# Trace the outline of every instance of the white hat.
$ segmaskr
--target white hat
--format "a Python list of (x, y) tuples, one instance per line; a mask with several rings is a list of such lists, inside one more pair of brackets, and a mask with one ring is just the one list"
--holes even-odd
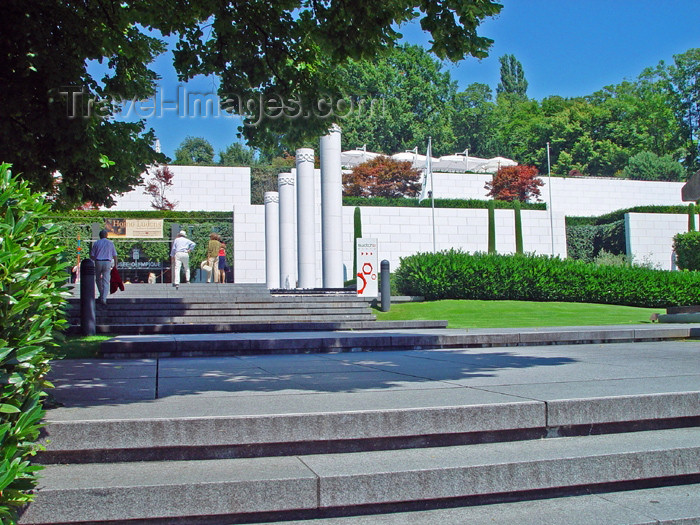
[(186, 232), (183, 230), (181, 230), (178, 235), (181, 236), (185, 237), (186, 236)]

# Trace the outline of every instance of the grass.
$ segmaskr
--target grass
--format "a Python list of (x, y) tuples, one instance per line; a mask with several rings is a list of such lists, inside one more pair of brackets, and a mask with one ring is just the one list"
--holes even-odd
[(382, 320), (448, 320), (448, 328), (505, 328), (559, 326), (614, 325), (649, 323), (652, 313), (665, 313), (664, 309), (581, 303), (506, 301), (461, 300), (442, 300), (418, 303), (405, 303), (392, 305), (390, 312), (377, 312), (377, 319)]
[(55, 350), (56, 358), (61, 359), (87, 359), (99, 357), (100, 342), (113, 338), (113, 335), (95, 335), (93, 336), (67, 336), (64, 342)]

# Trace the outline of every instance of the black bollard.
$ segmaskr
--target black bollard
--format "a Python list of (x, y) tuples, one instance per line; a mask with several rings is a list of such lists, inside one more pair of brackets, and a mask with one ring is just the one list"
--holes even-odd
[(380, 265), (381, 279), (381, 311), (386, 312), (390, 311), (391, 301), (390, 268), (390, 264), (388, 260), (382, 260)]
[(86, 336), (95, 335), (96, 331), (95, 298), (95, 267), (94, 262), (90, 259), (85, 259), (81, 262), (80, 271), (81, 280), (80, 285), (80, 303), (81, 325), (82, 334)]

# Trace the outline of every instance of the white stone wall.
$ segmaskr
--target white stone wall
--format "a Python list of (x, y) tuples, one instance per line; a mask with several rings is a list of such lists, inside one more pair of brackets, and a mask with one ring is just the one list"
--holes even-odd
[[(432, 210), (428, 208), (361, 207), (363, 237), (377, 238), (379, 245), (379, 260), (389, 260), (393, 272), (398, 266), (401, 258), (419, 252), (429, 252), (433, 250)], [(264, 235), (264, 205), (250, 206), (236, 206), (234, 210), (234, 249), (236, 282), (265, 282)], [(484, 209), (435, 209), (435, 242), (437, 251), (454, 248), (469, 252), (488, 251), (488, 211)], [(542, 254), (552, 254), (552, 241), (549, 212), (525, 210), (522, 214), (524, 251)], [(496, 246), (498, 253), (513, 253), (515, 249), (514, 210), (496, 210)], [(348, 278), (352, 278), (353, 251), (354, 207), (344, 206), (343, 211), (343, 262), (346, 268)], [(565, 225), (564, 214), (555, 215), (551, 218), (554, 226), (554, 250), (556, 255), (566, 257)], [(317, 286), (321, 287), (320, 262), (321, 256), (320, 241), (317, 240)], [(321, 210), (317, 204), (317, 214)]]
[(635, 264), (651, 265), (656, 268), (666, 270), (672, 270), (672, 254), (673, 238), (675, 234), (688, 232), (688, 214), (681, 214), (627, 213), (625, 217), (627, 256), (632, 256)]
[[(173, 186), (166, 189), (165, 196), (172, 202), (177, 202), (175, 211), (230, 211), (236, 204), (250, 204), (250, 168), (246, 167), (179, 166), (168, 166), (174, 175), (173, 180)], [(109, 209), (114, 211), (152, 210), (150, 195), (144, 194), (145, 182), (152, 178), (152, 173), (158, 168), (152, 168), (143, 175), (144, 185), (138, 187), (134, 190), (118, 197), (116, 205)]]
[[(551, 177), (552, 193), (551, 199), (553, 212), (572, 216), (596, 216), (618, 210), (641, 205), (670, 205), (683, 204), (681, 197), (681, 189), (684, 183), (659, 182), (601, 178), (573, 178)], [(473, 174), (435, 173), (434, 178), (435, 198), (487, 199), (484, 184), (492, 180), (492, 175)], [(544, 185), (540, 187), (541, 201), (549, 204), (550, 198), (549, 194), (548, 177), (542, 177)]]

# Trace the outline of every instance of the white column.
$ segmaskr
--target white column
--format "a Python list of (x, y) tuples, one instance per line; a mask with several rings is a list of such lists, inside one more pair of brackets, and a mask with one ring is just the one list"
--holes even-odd
[(264, 192), (265, 221), (265, 252), (266, 274), (266, 283), (268, 289), (276, 289), (280, 288), (280, 245), (279, 198), (279, 192)]
[(340, 288), (344, 287), (343, 276), (342, 189), (341, 154), (341, 129), (335, 124), (331, 129), (329, 134), (320, 139), (321, 195), (322, 258), (323, 282), (323, 288)]
[(296, 239), (295, 232), (295, 181), (294, 176), (290, 173), (280, 173), (278, 177), (279, 203), (279, 253), (280, 287), (286, 289), (296, 288), (296, 276), (295, 265), (296, 261), (295, 252)]
[(298, 288), (307, 289), (316, 288), (315, 219), (314, 157), (314, 149), (306, 148), (296, 149), (297, 220), (297, 234)]

